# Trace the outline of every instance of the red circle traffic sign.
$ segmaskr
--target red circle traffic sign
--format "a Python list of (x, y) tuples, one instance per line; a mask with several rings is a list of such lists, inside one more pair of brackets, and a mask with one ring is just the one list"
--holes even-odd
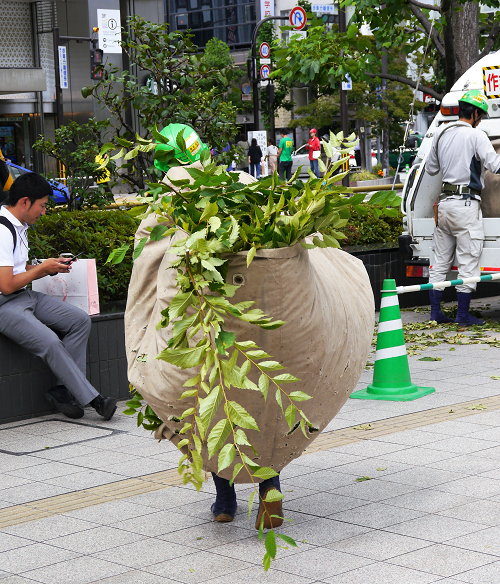
[(291, 11), (289, 16), (290, 24), (297, 30), (301, 30), (305, 27), (307, 20), (306, 13), (304, 9), (299, 6), (295, 6)]
[(261, 58), (269, 58), (270, 54), (270, 47), (268, 43), (265, 42), (261, 43), (259, 50)]
[(265, 64), (261, 66), (260, 73), (261, 78), (264, 79), (268, 78), (270, 74), (271, 70), (269, 65)]

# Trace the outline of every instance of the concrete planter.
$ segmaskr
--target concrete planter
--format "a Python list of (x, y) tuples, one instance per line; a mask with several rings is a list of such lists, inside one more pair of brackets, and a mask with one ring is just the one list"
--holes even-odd
[[(35, 357), (2, 335), (0, 335), (0, 424), (51, 414), (56, 411), (50, 407), (43, 394), (47, 389), (56, 384), (56, 380), (47, 365), (39, 358)], [(87, 377), (94, 387), (105, 396), (110, 396), (119, 399), (126, 399), (130, 396), (127, 372), (124, 332), (124, 312), (92, 316), (92, 326), (87, 349)]]

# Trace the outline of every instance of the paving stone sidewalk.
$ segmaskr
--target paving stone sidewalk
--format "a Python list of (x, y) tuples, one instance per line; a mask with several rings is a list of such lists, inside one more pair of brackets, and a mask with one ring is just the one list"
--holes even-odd
[[(294, 537), (299, 547), (280, 551), (267, 574), (262, 569), (263, 546), (254, 528), (256, 509), (250, 521), (247, 512), (248, 487), (238, 485), (239, 509), (233, 524), (215, 524), (209, 510), (215, 491), (210, 480), (199, 494), (190, 487), (174, 486), (17, 524), (0, 528), (0, 584), (87, 584), (93, 582), (112, 584), (183, 584), (212, 582), (216, 584), (368, 584), (456, 584), (461, 583), (496, 584), (500, 583), (500, 410), (485, 409), (463, 418), (424, 424), (420, 427), (304, 455), (282, 471), (285, 516), (293, 520), (277, 531)], [(83, 490), (116, 483), (177, 468), (178, 453), (168, 442), (157, 443), (130, 418), (117, 412), (112, 422), (105, 422), (89, 409), (78, 424), (56, 415), (0, 426), (0, 518), (22, 505)], [(324, 432), (417, 412), (429, 412), (429, 423), (434, 408), (458, 408), (464, 402), (500, 395), (500, 362), (500, 349), (479, 345), (459, 345), (451, 353), (449, 344), (427, 349), (424, 355), (443, 357), (441, 361), (421, 362), (418, 356), (409, 357), (413, 382), (435, 387), (437, 392), (414, 402), (397, 402), (349, 400)], [(426, 314), (402, 312), (403, 322), (425, 320)], [(372, 381), (373, 371), (364, 371), (358, 389)], [(491, 314), (500, 318), (500, 303), (491, 299)], [(371, 479), (356, 483), (358, 477)]]

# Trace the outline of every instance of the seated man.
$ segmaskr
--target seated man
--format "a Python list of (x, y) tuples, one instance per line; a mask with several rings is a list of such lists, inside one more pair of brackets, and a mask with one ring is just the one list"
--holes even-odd
[(35, 173), (27, 173), (17, 178), (11, 187), (7, 205), (0, 208), (0, 332), (46, 362), (59, 380), (59, 384), (48, 391), (45, 398), (65, 415), (71, 418), (80, 418), (85, 414), (81, 406), (89, 404), (106, 420), (110, 420), (116, 409), (116, 399), (102, 397), (86, 379), (86, 349), (91, 324), (90, 317), (80, 309), (44, 294), (26, 289), (26, 285), (47, 275), (58, 273), (69, 273), (72, 262), (64, 258), (50, 258), (37, 265), (28, 265), (28, 248), (27, 229), (43, 215), (52, 189), (46, 179)]

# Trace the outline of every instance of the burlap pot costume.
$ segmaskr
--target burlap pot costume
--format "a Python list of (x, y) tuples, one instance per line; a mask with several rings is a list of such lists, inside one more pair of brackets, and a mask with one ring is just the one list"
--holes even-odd
[[(227, 282), (241, 285), (231, 302), (256, 301), (255, 306), (273, 318), (287, 322), (279, 329), (267, 331), (234, 318), (226, 318), (225, 329), (235, 333), (237, 341), (252, 340), (301, 381), (283, 386), (286, 391), (304, 391), (314, 398), (299, 404), (317, 431), (309, 433), (308, 440), (299, 427), (289, 435), (289, 429), (283, 414), (276, 402), (272, 384), (266, 401), (260, 392), (231, 387), (228, 398), (241, 404), (255, 419), (261, 432), (246, 430), (249, 439), (258, 452), (257, 457), (247, 448), (246, 453), (261, 466), (271, 466), (278, 472), (303, 452), (336, 415), (357, 383), (366, 362), (373, 334), (374, 316), (374, 301), (367, 273), (361, 261), (342, 251), (329, 248), (306, 250), (300, 244), (287, 248), (258, 250), (249, 268), (246, 267), (246, 252), (228, 255), (229, 268)], [(172, 332), (172, 325), (156, 331), (161, 314), (175, 294), (175, 270), (167, 268), (175, 256), (165, 253), (172, 243), (169, 237), (161, 241), (148, 243), (134, 264), (129, 290), (125, 320), (126, 344), (129, 379), (164, 423), (156, 434), (177, 444), (181, 438), (176, 432), (185, 424), (171, 420), (194, 405), (194, 398), (179, 400), (184, 382), (198, 373), (196, 369), (183, 370), (155, 357), (165, 348)], [(141, 223), (136, 235), (137, 240), (147, 235), (146, 228), (157, 224), (156, 216), (151, 215)], [(217, 472), (217, 455), (208, 460), (206, 448), (203, 454), (205, 470)], [(232, 478), (232, 465), (218, 474), (225, 479)], [(246, 473), (240, 471), (235, 482), (251, 482)], [(212, 424), (225, 417), (222, 405)], [(173, 169), (177, 178), (186, 177), (184, 169)], [(248, 375), (255, 384), (258, 380), (258, 372), (254, 371)], [(251, 182), (251, 176), (241, 173), (246, 182)]]

